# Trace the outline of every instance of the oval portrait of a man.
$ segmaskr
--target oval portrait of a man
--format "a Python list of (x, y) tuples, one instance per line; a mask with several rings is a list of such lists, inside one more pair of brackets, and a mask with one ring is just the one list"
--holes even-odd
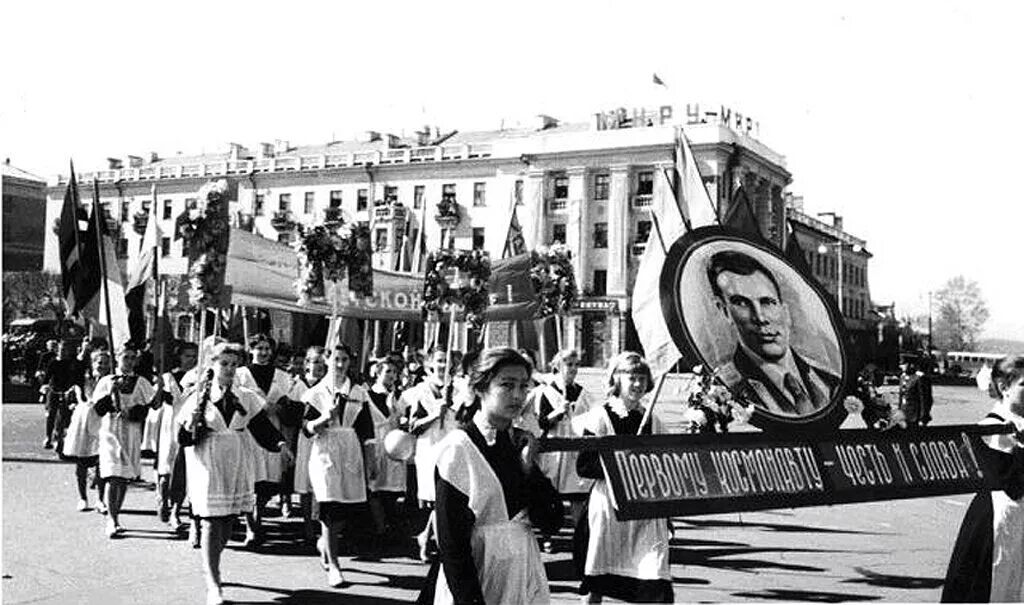
[(699, 229), (678, 240), (670, 251), (661, 278), (662, 308), (678, 346), (689, 346), (733, 394), (756, 407), (753, 423), (761, 426), (775, 422), (788, 425), (816, 423), (827, 417), (841, 398), (847, 370), (841, 328), (836, 310), (817, 283), (770, 247), (719, 227)]

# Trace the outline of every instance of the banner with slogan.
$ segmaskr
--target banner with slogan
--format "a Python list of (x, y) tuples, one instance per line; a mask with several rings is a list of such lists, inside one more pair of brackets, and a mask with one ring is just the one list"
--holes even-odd
[(741, 433), (710, 435), (619, 436), (541, 441), (541, 451), (597, 449), (610, 486), (617, 517), (622, 520), (800, 507), (909, 498), (975, 492), (983, 486), (984, 478), (978, 454), (984, 447), (981, 436), (1010, 430), (1004, 426), (959, 425), (898, 431), (846, 430), (827, 435), (819, 440), (777, 437), (762, 433)]

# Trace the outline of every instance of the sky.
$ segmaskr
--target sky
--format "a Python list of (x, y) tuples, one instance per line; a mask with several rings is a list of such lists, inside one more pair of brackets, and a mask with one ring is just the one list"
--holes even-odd
[[(71, 158), (79, 171), (103, 168), (107, 156), (192, 154), (282, 138), (302, 145), (349, 138), (361, 130), (411, 133), (423, 123), (462, 130), (496, 129), (502, 122), (544, 113), (566, 121), (586, 121), (593, 112), (621, 107), (698, 102), (729, 106), (760, 121), (760, 140), (785, 156), (793, 179), (788, 191), (803, 196), (807, 213), (834, 211), (844, 217), (846, 230), (868, 242), (870, 292), (875, 303), (894, 303), (900, 317), (928, 314), (928, 296), (956, 274), (977, 280), (992, 312), (984, 336), (1024, 339), (1020, 271), (1009, 266), (1020, 255), (1013, 243), (1024, 225), (1020, 189), (1012, 185), (1024, 136), (1022, 72), (1024, 2), (727, 2), (535, 2), (255, 2), (172, 2), (15, 2), (0, 8), (5, 31), (0, 43), (4, 64), (0, 89), (0, 152), (17, 167), (45, 177), (66, 171)], [(651, 84), (656, 72), (668, 89)]]

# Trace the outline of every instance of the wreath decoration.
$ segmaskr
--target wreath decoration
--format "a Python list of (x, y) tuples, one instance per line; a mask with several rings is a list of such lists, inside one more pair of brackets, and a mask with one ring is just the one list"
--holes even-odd
[(206, 183), (200, 190), (195, 206), (187, 209), (176, 221), (176, 232), (184, 241), (184, 248), (189, 260), (188, 278), (189, 282), (188, 294), (191, 305), (219, 305), (224, 295), (224, 284), (230, 228), (228, 209), (230, 186), (225, 178)]
[(565, 245), (558, 244), (548, 247), (542, 247), (532, 252), (532, 264), (530, 272), (531, 281), (539, 297), (540, 303), (536, 316), (541, 317), (568, 313), (578, 298), (578, 291), (571, 259), (571, 253)]
[(459, 207), (456, 201), (453, 199), (445, 197), (440, 200), (437, 205), (437, 211), (435, 219), (444, 222), (452, 222), (457, 226), (461, 219)]
[[(491, 267), (489, 257), (486, 252), (479, 250), (463, 250), (443, 249), (431, 253), (427, 256), (424, 280), (423, 310), (428, 316), (450, 310), (452, 305), (464, 312), (466, 321), (475, 329), (479, 329), (484, 323), (484, 314), (489, 303), (488, 284), (491, 273)], [(458, 281), (454, 280), (457, 273)]]
[(349, 290), (368, 297), (373, 294), (372, 253), (369, 228), (364, 225), (350, 225), (343, 223), (335, 228), (319, 225), (309, 228), (298, 225), (299, 237), (295, 245), (300, 265), (300, 275), (295, 284), (299, 304), (306, 305), (313, 299), (325, 298), (325, 281), (339, 282), (347, 273)]

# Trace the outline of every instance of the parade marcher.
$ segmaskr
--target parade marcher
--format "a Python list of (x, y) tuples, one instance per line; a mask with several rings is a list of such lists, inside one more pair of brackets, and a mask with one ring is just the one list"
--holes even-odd
[[(582, 452), (576, 462), (579, 476), (596, 479), (589, 498), (587, 532), (576, 530), (576, 539), (586, 539), (585, 559), (580, 594), (589, 595), (589, 602), (601, 602), (603, 595), (630, 602), (673, 602), (673, 592), (669, 566), (669, 541), (671, 537), (667, 519), (648, 519), (633, 521), (620, 521), (615, 517), (610, 486), (605, 479), (597, 452)], [(611, 360), (608, 377), (609, 397), (603, 406), (594, 408), (582, 418), (583, 434), (596, 436), (649, 434), (663, 432), (659, 421), (653, 413), (644, 424), (645, 409), (641, 402), (644, 396), (654, 388), (649, 365), (636, 352), (623, 352)]]
[[(550, 383), (537, 386), (531, 391), (528, 401), (535, 412), (543, 438), (548, 437), (564, 438), (581, 436), (582, 432), (580, 419), (591, 407), (588, 398), (581, 385), (575, 382), (579, 365), (579, 353), (570, 348), (558, 352), (552, 360), (552, 368), (555, 372)], [(573, 528), (578, 522), (593, 481), (579, 476), (576, 470), (577, 452), (562, 451), (542, 454), (539, 460), (539, 466), (553, 483), (560, 496), (570, 502), (571, 517)], [(546, 551), (550, 551), (552, 547), (550, 540), (546, 538), (544, 545)]]
[(428, 561), (428, 550), (434, 534), (434, 515), (432, 510), (435, 497), (433, 476), (438, 444), (454, 427), (453, 394), (446, 372), (450, 374), (454, 368), (449, 367), (446, 350), (435, 349), (428, 353), (425, 378), (419, 384), (403, 393), (401, 406), (409, 416), (409, 431), (417, 437), (414, 459), (416, 471), (417, 494), (421, 508), (432, 509), (423, 531), (417, 537), (421, 561)]
[(153, 405), (162, 401), (162, 390), (156, 389), (145, 379), (134, 374), (134, 367), (138, 352), (129, 344), (124, 344), (117, 353), (117, 371), (100, 379), (94, 390), (95, 410), (102, 418), (99, 430), (99, 474), (106, 482), (106, 494), (105, 501), (108, 509), (107, 534), (112, 539), (123, 532), (119, 517), (129, 482), (141, 474), (141, 444), (142, 422)]
[[(263, 333), (251, 337), (248, 344), (252, 360), (248, 366), (239, 368), (236, 374), (236, 384), (254, 391), (264, 399), (266, 416), (277, 430), (281, 430), (283, 419), (301, 414), (301, 409), (295, 410), (286, 395), (292, 384), (289, 375), (274, 365), (274, 341)], [(280, 454), (269, 452), (259, 447), (251, 439), (250, 444), (255, 466), (256, 494), (256, 505), (252, 513), (246, 515), (247, 528), (245, 546), (252, 546), (262, 540), (262, 510), (273, 494), (281, 495), (281, 481), (283, 470)], [(283, 490), (290, 495), (291, 490)]]
[(164, 373), (162, 379), (170, 399), (162, 405), (158, 432), (157, 455), (155, 465), (157, 476), (157, 496), (158, 516), (162, 523), (170, 523), (174, 529), (181, 527), (180, 513), (185, 493), (184, 486), (184, 458), (176, 439), (177, 416), (186, 399), (186, 393), (183, 382), (186, 373), (193, 369), (197, 363), (198, 347), (195, 343), (183, 342), (176, 347), (177, 365), (169, 371)]
[(204, 573), (207, 585), (207, 604), (214, 605), (223, 603), (220, 563), (221, 554), (230, 536), (232, 523), (237, 515), (251, 511), (255, 504), (254, 485), (254, 469), (249, 458), (251, 450), (246, 433), (251, 434), (261, 448), (281, 452), (283, 457), (291, 458), (283, 438), (266, 416), (261, 397), (247, 388), (235, 386), (235, 372), (244, 360), (245, 353), (242, 346), (231, 343), (222, 343), (215, 346), (209, 359), (212, 367), (204, 372), (203, 379), (188, 397), (178, 416), (179, 428), (177, 434), (179, 445), (185, 449), (188, 492), (194, 515), (199, 518), (202, 531), (201, 541)]
[(1009, 356), (996, 363), (991, 371), (990, 382), (982, 385), (998, 402), (979, 424), (1013, 424), (1014, 433), (990, 435), (982, 438), (986, 446), (979, 454), (986, 481), (986, 487), (974, 497), (964, 517), (950, 560), (941, 597), (941, 602), (1024, 602), (1024, 356)]
[(82, 385), (86, 366), (78, 362), (74, 355), (74, 343), (69, 340), (64, 340), (57, 346), (55, 357), (44, 364), (40, 361), (40, 379), (43, 385), (41, 389), (46, 412), (44, 449), (56, 448), (60, 453), (62, 435), (69, 418), (69, 413), (67, 392), (74, 385)]
[[(63, 445), (63, 454), (75, 462), (76, 482), (78, 497), (77, 511), (88, 510), (87, 487), (89, 468), (96, 469), (98, 475), (99, 447), (99, 427), (101, 419), (94, 409), (93, 393), (98, 380), (112, 371), (112, 365), (109, 352), (101, 349), (91, 353), (90, 369), (82, 386), (74, 385), (71, 389), (73, 396), (73, 409)], [(103, 481), (96, 476), (97, 498), (97, 510), (105, 510)]]
[(902, 373), (900, 381), (901, 410), (908, 426), (927, 425), (931, 420), (932, 396), (931, 379), (919, 369), (916, 363), (908, 361), (903, 363), (901, 367)]
[(401, 358), (396, 355), (386, 357), (378, 361), (374, 367), (375, 381), (368, 391), (371, 404), (370, 410), (374, 428), (376, 448), (373, 449), (377, 457), (369, 463), (376, 466), (375, 478), (370, 483), (370, 509), (378, 536), (386, 535), (388, 528), (387, 519), (395, 514), (394, 504), (400, 494), (405, 492), (407, 479), (405, 462), (393, 460), (387, 456), (383, 447), (384, 439), (388, 432), (399, 427), (404, 410), (399, 405), (400, 392), (397, 385), (401, 370)]
[(447, 435), (438, 447), (435, 478), (436, 508), (439, 560), (435, 563), (419, 602), (448, 603), (494, 603), (527, 604), (548, 602), (550, 598), (546, 573), (532, 529), (533, 523), (547, 531), (556, 531), (562, 517), (562, 505), (552, 485), (536, 465), (537, 439), (530, 433), (512, 426), (525, 403), (530, 381), (531, 364), (512, 348), (485, 350), (478, 359), (469, 379), (470, 386), (479, 399), (472, 418)]
[[(316, 521), (314, 512), (312, 487), (309, 481), (309, 457), (313, 441), (301, 430), (296, 441), (292, 491), (300, 495), (300, 506), (303, 519), (304, 534), (307, 542), (312, 543), (316, 540)], [(324, 348), (320, 346), (312, 346), (307, 349), (304, 360), (305, 373), (292, 383), (288, 396), (293, 401), (302, 402), (302, 398), (307, 391), (321, 381), (327, 371)]]
[(322, 533), (318, 545), (322, 566), (328, 574), (328, 585), (339, 588), (344, 582), (337, 560), (338, 552), (338, 533), (340, 524), (352, 515), (354, 505), (363, 505), (367, 500), (367, 478), (373, 479), (374, 467), (367, 464), (363, 449), (365, 442), (373, 439), (373, 429), (368, 410), (369, 400), (364, 387), (354, 384), (349, 374), (353, 355), (347, 344), (339, 343), (331, 353), (328, 372), (324, 379), (304, 394), (303, 401), (307, 404), (303, 429), (312, 442), (308, 465), (310, 482), (319, 506), (319, 515)]

